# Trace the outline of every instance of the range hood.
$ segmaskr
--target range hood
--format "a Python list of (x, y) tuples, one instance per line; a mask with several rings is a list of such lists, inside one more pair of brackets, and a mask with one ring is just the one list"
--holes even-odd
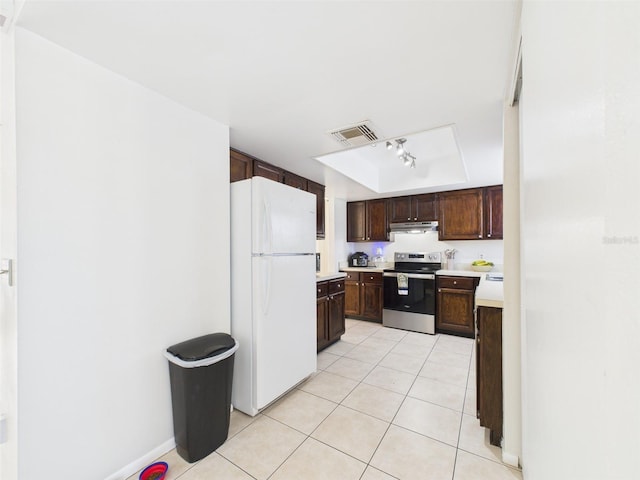
[(392, 223), (390, 225), (390, 233), (408, 233), (410, 234), (423, 233), (431, 231), (437, 231), (438, 227), (438, 221), (426, 221), (422, 222), (414, 222)]

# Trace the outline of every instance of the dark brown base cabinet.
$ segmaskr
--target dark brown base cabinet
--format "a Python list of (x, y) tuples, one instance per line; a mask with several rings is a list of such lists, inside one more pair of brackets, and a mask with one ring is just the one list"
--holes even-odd
[(466, 337), (473, 338), (475, 334), (474, 317), (474, 305), (475, 289), (479, 282), (478, 277), (444, 276), (437, 276), (436, 283), (437, 294), (436, 303), (436, 331)]
[(327, 281), (317, 283), (317, 351), (321, 350), (338, 340), (345, 331), (345, 283), (343, 279)]
[(500, 447), (503, 431), (503, 399), (502, 376), (502, 309), (498, 308), (478, 306), (477, 310), (476, 363), (477, 393), (477, 416), (480, 421), (480, 425), (490, 429), (490, 444)]
[(382, 321), (383, 299), (383, 278), (381, 273), (375, 272), (347, 272), (347, 276), (345, 280), (345, 315), (349, 317), (381, 323)]

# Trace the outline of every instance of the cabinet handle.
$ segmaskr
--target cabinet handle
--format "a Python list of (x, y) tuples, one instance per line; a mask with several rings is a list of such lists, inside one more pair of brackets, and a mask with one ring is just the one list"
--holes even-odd
[(362, 240), (365, 240), (365, 237), (362, 237)]
[(479, 233), (478, 238), (482, 238), (482, 234), (481, 236)]
[(491, 237), (491, 236), (490, 232), (487, 236), (487, 237)]
[(330, 297), (328, 297), (327, 296), (326, 301), (329, 301), (330, 299)]
[(341, 286), (341, 284), (337, 284), (337, 287), (340, 288)]
[(407, 220), (410, 220), (410, 217), (408, 217)]
[(414, 217), (414, 221), (417, 221), (417, 217)]
[(457, 281), (454, 281), (453, 284), (456, 285), (457, 285)]
[(369, 278), (372, 280), (375, 278), (373, 276)]
[(371, 237), (367, 237), (367, 240), (371, 239), (369, 238)]

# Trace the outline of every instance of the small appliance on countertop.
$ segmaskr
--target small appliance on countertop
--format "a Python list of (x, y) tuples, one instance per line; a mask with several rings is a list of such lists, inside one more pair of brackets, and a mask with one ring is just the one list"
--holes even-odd
[(368, 267), (368, 255), (363, 252), (355, 252), (349, 256), (348, 263), (350, 267)]

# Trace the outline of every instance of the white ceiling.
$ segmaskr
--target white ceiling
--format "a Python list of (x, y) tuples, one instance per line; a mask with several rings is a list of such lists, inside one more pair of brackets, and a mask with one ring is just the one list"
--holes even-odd
[(317, 160), (364, 185), (374, 192), (388, 194), (403, 194), (422, 191), (426, 188), (450, 187), (454, 189), (468, 180), (463, 160), (455, 134), (455, 126), (449, 125), (402, 137), (404, 150), (414, 158), (414, 168), (408, 168), (398, 156), (398, 140), (371, 142), (364, 146), (345, 149), (329, 154), (316, 157)]
[[(329, 193), (345, 199), (383, 197), (313, 159), (344, 148), (325, 132), (365, 120), (373, 121), (383, 138), (395, 138), (453, 123), (469, 180), (454, 188), (502, 183), (502, 105), (510, 70), (518, 0), (486, 1), (268, 1), (151, 1), (106, 1), (90, 0), (62, 2), (27, 0), (17, 24), (229, 126), (231, 146), (326, 185)], [(434, 191), (447, 189), (425, 183), (424, 187), (412, 185), (411, 191)]]

